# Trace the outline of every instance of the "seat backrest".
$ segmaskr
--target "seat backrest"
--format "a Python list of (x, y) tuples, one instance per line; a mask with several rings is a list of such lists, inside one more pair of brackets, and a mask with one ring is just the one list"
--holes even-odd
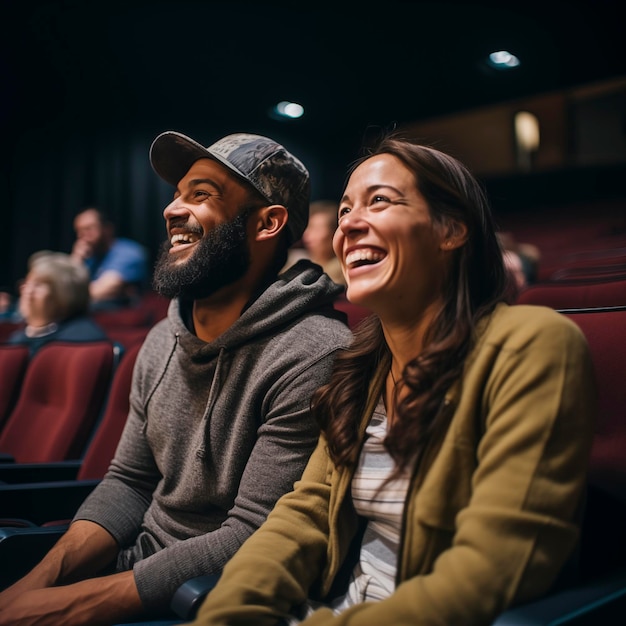
[(562, 280), (579, 280), (626, 279), (626, 263), (614, 263), (616, 264), (585, 265), (578, 267), (568, 267), (562, 268), (554, 272), (548, 279), (555, 281)]
[(334, 301), (334, 308), (346, 314), (348, 326), (351, 330), (355, 330), (361, 321), (372, 314), (372, 312), (364, 307), (352, 303), (343, 296), (341, 296)]
[(0, 452), (12, 455), (16, 462), (46, 462), (79, 459), (88, 437), (101, 411), (111, 379), (114, 360), (114, 345), (108, 341), (86, 342), (58, 342), (47, 343), (33, 356), (26, 371), (18, 401), (0, 435)]
[(153, 322), (150, 313), (144, 307), (136, 306), (110, 310), (95, 311), (90, 314), (93, 320), (106, 331), (112, 328), (134, 328), (148, 326)]
[(148, 289), (142, 296), (141, 306), (151, 314), (151, 323), (154, 324), (167, 316), (167, 312), (170, 304), (170, 299), (165, 297), (154, 291)]
[(589, 472), (589, 486), (585, 525), (583, 529), (583, 561), (588, 574), (606, 570), (611, 565), (624, 565), (626, 561), (626, 459), (626, 307), (571, 310), (561, 312), (581, 328), (589, 344), (598, 386), (599, 398), (598, 420), (592, 448)]
[(135, 343), (127, 348), (114, 374), (109, 391), (103, 416), (88, 447), (77, 475), (77, 479), (100, 479), (104, 476), (113, 457), (127, 418), (129, 409), (129, 398), (134, 367), (137, 355), (141, 347), (141, 343)]
[(0, 320), (0, 343), (5, 343), (14, 332), (24, 328), (25, 324), (24, 322), (16, 322), (5, 320)]
[(29, 351), (27, 346), (17, 345), (6, 345), (0, 345), (0, 432), (15, 404), (18, 397), (29, 359)]
[(626, 306), (626, 278), (616, 280), (570, 281), (556, 281), (532, 284), (518, 294), (516, 301), (519, 304), (537, 304), (551, 307), (557, 309), (569, 309)]
[(601, 481), (606, 488), (617, 491), (626, 501), (626, 306), (606, 308), (567, 310), (561, 312), (572, 320), (581, 328), (589, 344), (596, 374), (599, 394), (599, 414), (592, 452), (591, 473), (591, 481)]
[(116, 328), (107, 329), (106, 333), (109, 338), (113, 341), (124, 347), (125, 351), (134, 344), (138, 343), (142, 344), (151, 328), (145, 327), (132, 327), (126, 328), (120, 327)]

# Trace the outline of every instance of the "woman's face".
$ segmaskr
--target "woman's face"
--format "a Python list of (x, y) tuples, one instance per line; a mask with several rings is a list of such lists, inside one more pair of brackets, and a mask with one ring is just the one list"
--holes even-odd
[(417, 188), (413, 173), (395, 155), (381, 154), (366, 160), (351, 175), (339, 207), (339, 224), (333, 240), (334, 251), (341, 263), (347, 283), (347, 296), (350, 301), (367, 307), (383, 318), (386, 314), (414, 316), (440, 300), (447, 261), (441, 229), (434, 227), (429, 207)]
[(22, 284), (20, 290), (19, 310), (28, 325), (42, 326), (58, 320), (55, 319), (56, 307), (54, 300), (52, 287), (49, 281), (41, 276), (36, 271), (31, 270)]

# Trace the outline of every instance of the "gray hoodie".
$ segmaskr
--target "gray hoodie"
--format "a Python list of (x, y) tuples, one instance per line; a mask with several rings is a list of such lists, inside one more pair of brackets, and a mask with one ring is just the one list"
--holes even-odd
[(329, 308), (341, 289), (309, 261), (300, 261), (271, 284), (226, 332), (210, 344), (202, 341), (187, 329), (181, 316), (182, 303), (173, 299), (167, 317), (151, 330), (139, 353), (133, 376), (130, 412), (116, 454), (105, 477), (84, 503), (74, 518), (93, 521), (107, 529), (121, 546), (117, 570), (133, 569), (140, 596), (147, 610), (166, 610), (177, 587), (191, 577), (219, 572), (243, 542), (265, 519), (278, 498), (293, 487), (314, 448), (319, 431), (308, 409), (312, 392), (328, 380), (337, 350), (348, 345), (352, 336), (344, 322), (334, 318)]

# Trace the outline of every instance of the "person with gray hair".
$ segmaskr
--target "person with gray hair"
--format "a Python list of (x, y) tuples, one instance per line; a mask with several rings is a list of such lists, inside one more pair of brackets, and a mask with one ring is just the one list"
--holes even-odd
[(90, 299), (89, 290), (89, 274), (87, 268), (66, 253), (43, 250), (35, 253), (29, 257), (27, 276), (20, 286), (19, 311), (25, 323), (24, 327), (17, 330), (8, 338), (8, 343), (27, 345), (32, 356), (44, 345), (52, 341), (73, 341), (77, 342), (106, 340), (107, 336), (104, 330), (88, 316)]

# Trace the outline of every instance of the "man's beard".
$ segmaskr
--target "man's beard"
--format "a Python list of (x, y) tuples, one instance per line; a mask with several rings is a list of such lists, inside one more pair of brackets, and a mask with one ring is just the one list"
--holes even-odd
[(156, 291), (167, 298), (178, 297), (182, 299), (195, 300), (208, 297), (223, 287), (231, 284), (243, 276), (249, 268), (250, 262), (246, 228), (249, 212), (242, 212), (231, 221), (217, 225), (198, 241), (192, 254), (182, 262), (177, 262), (176, 255), (169, 255), (171, 246), (168, 241), (164, 242), (158, 259), (156, 263), (153, 278), (153, 286)]

